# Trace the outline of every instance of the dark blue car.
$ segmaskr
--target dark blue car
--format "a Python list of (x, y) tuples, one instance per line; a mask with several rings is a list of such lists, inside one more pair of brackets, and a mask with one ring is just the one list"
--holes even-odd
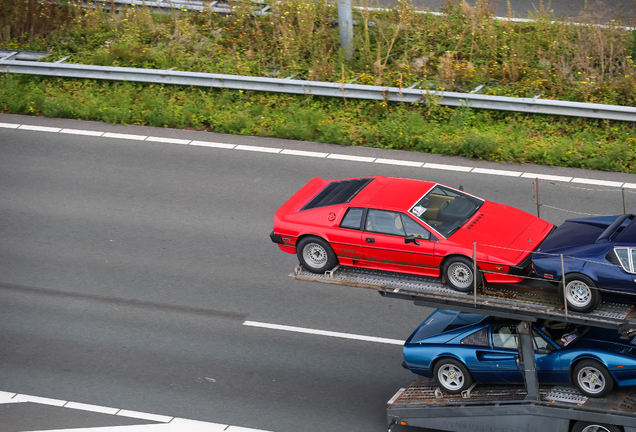
[[(475, 382), (504, 383), (524, 383), (524, 378), (519, 364), (516, 326), (518, 321), (438, 309), (429, 316), (413, 333), (404, 344), (403, 350), (405, 367), (417, 374), (434, 379), (442, 390), (451, 394), (457, 394), (467, 389)], [(608, 394), (615, 385), (622, 387), (636, 385), (636, 338), (629, 340), (621, 339), (618, 331), (562, 322), (544, 320), (533, 324), (533, 330), (538, 378), (540, 383), (566, 384), (571, 382), (584, 394), (591, 397), (602, 397)]]
[[(563, 266), (565, 274), (565, 295), (569, 309), (580, 312), (591, 312), (605, 299), (632, 303), (636, 301), (636, 216), (632, 214), (609, 216), (568, 220), (551, 233), (537, 249), (532, 258), (533, 271), (544, 279), (560, 283), (562, 276), (561, 254), (563, 256)], [(559, 283), (560, 294), (563, 299), (563, 284)]]

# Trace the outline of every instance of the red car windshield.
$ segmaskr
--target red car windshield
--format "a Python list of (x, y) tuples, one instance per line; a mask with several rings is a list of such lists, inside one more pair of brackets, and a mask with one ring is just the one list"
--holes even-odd
[(411, 213), (432, 227), (446, 238), (450, 236), (467, 222), (483, 204), (483, 200), (477, 198), (461, 192), (440, 185), (436, 185), (417, 203), (410, 210)]

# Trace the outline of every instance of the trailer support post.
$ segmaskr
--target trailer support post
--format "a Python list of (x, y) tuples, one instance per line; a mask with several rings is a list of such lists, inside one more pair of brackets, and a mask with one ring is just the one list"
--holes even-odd
[(520, 357), (520, 361), (523, 366), (523, 372), (526, 383), (527, 393), (526, 400), (535, 401), (539, 401), (539, 386), (537, 374), (534, 348), (534, 344), (532, 332), (532, 326), (530, 322), (526, 321), (521, 321), (517, 327), (517, 334), (519, 335)]

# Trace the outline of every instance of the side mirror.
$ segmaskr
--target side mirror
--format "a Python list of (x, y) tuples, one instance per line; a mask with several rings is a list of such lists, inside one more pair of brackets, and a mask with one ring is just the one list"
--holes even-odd
[(550, 354), (552, 351), (550, 349), (546, 348), (538, 348), (536, 351), (537, 354)]
[(414, 235), (410, 235), (405, 237), (405, 244), (407, 244), (412, 242), (416, 245), (418, 245), (421, 244), (417, 241), (417, 237)]

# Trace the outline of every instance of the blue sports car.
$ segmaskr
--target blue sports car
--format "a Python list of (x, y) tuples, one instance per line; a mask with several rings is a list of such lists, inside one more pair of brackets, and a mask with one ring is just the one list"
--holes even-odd
[[(580, 312), (591, 312), (602, 302), (602, 298), (621, 301), (636, 302), (636, 215), (627, 214), (618, 216), (609, 216), (568, 220), (551, 233), (537, 249), (531, 258), (534, 272), (542, 278), (556, 282), (561, 281), (562, 276), (561, 255), (563, 255), (563, 266), (565, 274), (565, 295), (569, 309)], [(560, 294), (563, 299), (562, 283), (558, 283)]]
[[(431, 314), (412, 334), (403, 346), (404, 366), (414, 373), (434, 379), (442, 390), (451, 394), (457, 394), (469, 388), (473, 382), (523, 383), (524, 379), (518, 361), (518, 350), (516, 329), (517, 321), (438, 309)], [(536, 362), (539, 383), (572, 383), (584, 394), (591, 397), (604, 397), (616, 386), (636, 386), (636, 339), (622, 340), (617, 331), (555, 321), (539, 321), (533, 325)]]

